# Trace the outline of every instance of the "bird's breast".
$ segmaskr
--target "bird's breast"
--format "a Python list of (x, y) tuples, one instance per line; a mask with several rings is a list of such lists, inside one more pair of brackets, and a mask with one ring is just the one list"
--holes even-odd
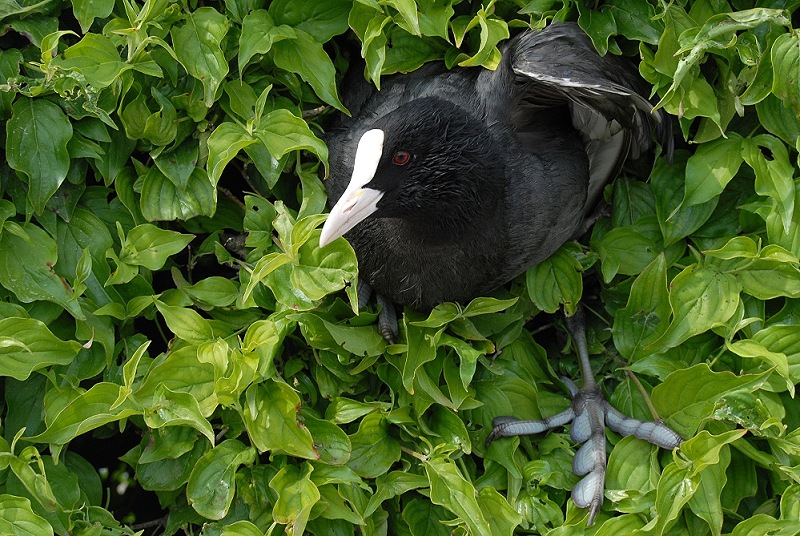
[(428, 310), (445, 301), (465, 302), (478, 295), (489, 292), (497, 285), (496, 281), (498, 268), (507, 265), (505, 257), (506, 250), (504, 237), (497, 233), (492, 240), (475, 239), (474, 235), (464, 240), (455, 237), (450, 241), (431, 241), (417, 229), (411, 230), (401, 220), (392, 218), (373, 218), (347, 236), (355, 250), (359, 263), (359, 273), (372, 287), (375, 292), (391, 299), (396, 303), (421, 310)]

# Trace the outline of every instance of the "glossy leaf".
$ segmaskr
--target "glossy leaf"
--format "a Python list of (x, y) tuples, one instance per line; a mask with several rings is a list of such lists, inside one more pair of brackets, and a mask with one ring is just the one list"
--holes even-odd
[(297, 73), (312, 87), (317, 95), (325, 102), (346, 113), (346, 111), (337, 94), (335, 82), (335, 70), (333, 64), (321, 45), (308, 34), (301, 30), (296, 30), (294, 38), (276, 41), (273, 45), (275, 63), (279, 67), (288, 71)]
[(392, 465), (401, 457), (400, 441), (390, 434), (389, 423), (384, 416), (377, 413), (370, 413), (362, 419), (357, 432), (350, 437), (352, 448), (351, 458), (347, 465), (361, 476), (367, 478), (374, 478), (387, 472)]
[(256, 453), (254, 448), (248, 447), (236, 440), (231, 439), (223, 442), (200, 458), (192, 471), (186, 490), (187, 500), (194, 510), (204, 517), (217, 520), (225, 517), (232, 503), (236, 489), (235, 480), (235, 475), (240, 465), (248, 465), (254, 462)]
[[(113, 42), (107, 37), (89, 32), (79, 42), (66, 49), (63, 54), (63, 60), (56, 63), (61, 68), (76, 71), (86, 78), (89, 83), (98, 88), (104, 88), (115, 82), (123, 72), (133, 67), (121, 59), (118, 51)], [(111, 6), (104, 6), (99, 2), (98, 8), (109, 11), (105, 16), (110, 14)]]
[(69, 283), (59, 277), (53, 269), (58, 261), (58, 244), (41, 228), (32, 224), (9, 224), (0, 237), (0, 284), (13, 293), (20, 302), (29, 303), (39, 300), (45, 300), (57, 303), (76, 318), (85, 318), (78, 303), (74, 299)]
[(673, 314), (673, 320), (663, 335), (650, 346), (651, 350), (659, 345), (662, 349), (675, 346), (689, 338), (727, 321), (734, 313), (739, 303), (739, 287), (733, 275), (719, 272), (712, 269), (689, 266), (672, 280), (669, 299)]
[(273, 509), (273, 518), (279, 523), (287, 525), (286, 534), (303, 534), (312, 508), (320, 497), (319, 491), (309, 477), (314, 468), (306, 462), (301, 469), (295, 466), (287, 466), (281, 469), (269, 483), (270, 487), (277, 493), (278, 497)]
[(247, 391), (242, 417), (255, 447), (262, 452), (276, 450), (307, 459), (317, 459), (319, 455), (314, 448), (311, 433), (298, 419), (299, 397), (289, 385), (279, 381), (268, 381), (260, 385), (252, 385)]
[(797, 31), (780, 35), (774, 42), (771, 50), (774, 72), (772, 92), (780, 99), (785, 101), (794, 112), (796, 116), (800, 116), (800, 90), (797, 83), (800, 77), (800, 36)]
[(689, 368), (676, 371), (669, 375), (664, 382), (654, 388), (652, 395), (654, 405), (667, 417), (669, 424), (685, 437), (694, 433), (702, 422), (711, 417), (717, 403), (724, 395), (740, 391), (748, 392), (759, 387), (766, 379), (766, 373), (737, 376), (729, 372), (714, 373), (706, 364), (702, 363)]
[(196, 399), (188, 393), (174, 392), (163, 386), (156, 392), (153, 402), (153, 406), (145, 409), (143, 416), (146, 424), (151, 428), (155, 429), (167, 426), (188, 426), (194, 428), (204, 435), (212, 444), (216, 441), (210, 424), (203, 415)]
[(556, 311), (563, 305), (566, 314), (570, 315), (574, 313), (582, 294), (583, 289), (580, 265), (574, 257), (576, 247), (565, 246), (560, 249), (551, 257), (529, 269), (526, 273), (526, 283), (529, 295), (534, 304), (543, 311), (551, 313)]
[(6, 152), (8, 165), (27, 176), (28, 186), (27, 197), (36, 212), (41, 213), (47, 203), (66, 177), (70, 163), (67, 144), (73, 135), (73, 129), (67, 117), (58, 106), (46, 100), (23, 98), (16, 100), (12, 108), (12, 116), (6, 128)]
[(667, 328), (669, 316), (671, 312), (668, 299), (669, 295), (667, 285), (666, 260), (663, 254), (657, 257), (636, 279), (631, 288), (628, 302), (624, 308), (618, 309), (614, 319), (613, 331), (615, 344), (621, 355), (631, 360), (636, 360), (641, 357), (643, 349), (647, 348), (648, 344), (662, 335)]
[(157, 270), (163, 267), (168, 257), (177, 253), (184, 249), (194, 237), (189, 235), (162, 229), (150, 224), (142, 224), (130, 230), (125, 237), (118, 259), (123, 263), (135, 266), (142, 266), (151, 270)]
[(228, 20), (222, 15), (211, 7), (203, 7), (187, 15), (185, 25), (172, 30), (172, 37), (175, 44), (175, 52), (178, 59), (190, 75), (197, 79), (203, 84), (204, 92), (204, 102), (208, 108), (214, 102), (217, 89), (228, 72), (228, 64), (222, 51), (221, 44), (228, 30)]
[(71, 363), (81, 349), (81, 345), (74, 341), (64, 341), (55, 336), (44, 323), (34, 319), (26, 318), (5, 318), (0, 321), (0, 376), (9, 376), (19, 380), (26, 380), (33, 371), (55, 364), (65, 365)]
[(633, 228), (623, 227), (618, 227), (607, 233), (596, 245), (601, 261), (601, 267), (604, 278), (608, 283), (616, 274), (630, 275), (637, 274), (656, 257), (656, 247), (654, 241)]
[(728, 183), (736, 174), (743, 160), (742, 151), (743, 138), (735, 133), (730, 133), (727, 137), (699, 146), (696, 152), (687, 159), (685, 191), (683, 204), (689, 206), (703, 203), (719, 195)]
[(0, 495), (0, 531), (11, 536), (45, 536), (54, 534), (52, 526), (44, 519), (32, 511), (30, 501), (27, 499), (6, 494)]
[(105, 382), (101, 382), (96, 384), (90, 389), (73, 398), (59, 411), (52, 415), (47, 415), (47, 429), (42, 433), (30, 438), (34, 441), (54, 445), (64, 445), (79, 435), (111, 422), (115, 422), (130, 416), (141, 413), (141, 409), (135, 401), (127, 396), (126, 390), (121, 386)]

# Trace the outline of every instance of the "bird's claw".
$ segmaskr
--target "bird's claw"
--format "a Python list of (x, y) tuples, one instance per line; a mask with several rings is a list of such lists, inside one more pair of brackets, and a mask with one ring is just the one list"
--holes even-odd
[(632, 418), (618, 411), (607, 402), (596, 385), (580, 390), (570, 379), (562, 378), (568, 388), (573, 399), (570, 408), (549, 418), (538, 420), (521, 420), (510, 417), (499, 417), (494, 419), (493, 428), (486, 441), (486, 446), (499, 437), (534, 434), (571, 423), (570, 436), (575, 443), (582, 443), (573, 460), (573, 472), (582, 478), (573, 488), (571, 496), (576, 506), (589, 509), (588, 527), (592, 525), (603, 503), (606, 468), (606, 449), (605, 426), (624, 436), (633, 435), (660, 447), (670, 449), (680, 446), (682, 438), (665, 424)]

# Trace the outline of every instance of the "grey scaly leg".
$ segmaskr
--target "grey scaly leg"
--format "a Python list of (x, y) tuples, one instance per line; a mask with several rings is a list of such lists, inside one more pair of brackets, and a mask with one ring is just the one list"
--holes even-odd
[(567, 326), (573, 336), (580, 361), (583, 379), (583, 388), (579, 389), (571, 380), (562, 377), (572, 396), (572, 407), (554, 416), (539, 420), (520, 420), (510, 417), (498, 417), (493, 420), (494, 427), (486, 441), (487, 446), (497, 438), (518, 435), (536, 434), (571, 422), (570, 437), (577, 443), (583, 443), (573, 459), (573, 473), (583, 477), (573, 489), (571, 495), (574, 503), (581, 508), (589, 508), (588, 526), (592, 525), (599, 510), (603, 503), (604, 485), (606, 469), (606, 449), (605, 426), (624, 436), (632, 435), (663, 448), (672, 449), (678, 447), (683, 440), (675, 431), (660, 422), (644, 421), (630, 417), (614, 409), (605, 399), (596, 383), (590, 366), (585, 331), (585, 320), (581, 308), (573, 317), (567, 318)]

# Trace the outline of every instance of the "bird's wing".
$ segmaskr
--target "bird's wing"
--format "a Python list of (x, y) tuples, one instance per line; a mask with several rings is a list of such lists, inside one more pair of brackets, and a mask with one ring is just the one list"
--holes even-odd
[(512, 120), (524, 130), (526, 121), (536, 121), (536, 109), (569, 104), (573, 126), (582, 133), (590, 163), (590, 183), (587, 207), (594, 205), (604, 185), (615, 177), (627, 156), (637, 157), (651, 146), (654, 131), (666, 153), (671, 156), (672, 146), (671, 125), (663, 111), (653, 111), (653, 107), (646, 97), (646, 88), (636, 72), (624, 59), (610, 55), (602, 57), (596, 52), (589, 39), (575, 23), (552, 24), (540, 32), (524, 32), (508, 44), (505, 53), (520, 89), (521, 105)]

